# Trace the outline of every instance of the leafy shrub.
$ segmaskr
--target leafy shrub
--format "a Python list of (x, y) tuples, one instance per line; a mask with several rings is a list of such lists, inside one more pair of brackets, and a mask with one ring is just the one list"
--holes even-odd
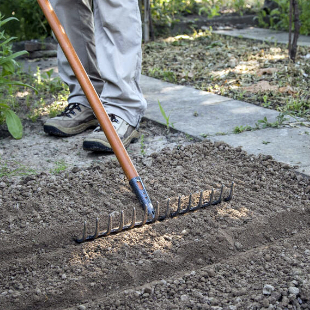
[(50, 28), (39, 5), (36, 0), (1, 0), (0, 7), (0, 11), (4, 17), (16, 17), (19, 21), (19, 23), (15, 22), (6, 25), (5, 28), (6, 33), (11, 36), (17, 37), (18, 40), (24, 40), (44, 38), (50, 34)]
[(2, 26), (7, 23), (11, 21), (16, 20), (16, 18), (12, 17), (5, 19), (4, 20), (0, 13), (0, 80), (0, 121), (6, 121), (8, 129), (12, 136), (16, 139), (20, 139), (22, 136), (22, 126), (21, 122), (19, 118), (11, 108), (5, 96), (5, 91), (8, 91), (13, 85), (26, 86), (30, 86), (18, 81), (14, 81), (13, 77), (18, 65), (15, 60), (15, 58), (24, 54), (28, 52), (22, 51), (14, 53), (12, 51), (10, 42), (16, 38), (12, 37), (7, 37), (4, 30), (2, 30)]
[[(270, 27), (277, 30), (282, 30), (289, 31), (289, 20), (290, 0), (273, 0), (277, 3), (278, 7), (274, 9), (270, 12), (269, 21), (269, 25), (265, 20), (266, 12), (263, 10), (258, 18), (261, 27)], [(300, 20), (301, 24), (300, 33), (304, 35), (310, 35), (310, 1), (306, 0), (299, 0)]]

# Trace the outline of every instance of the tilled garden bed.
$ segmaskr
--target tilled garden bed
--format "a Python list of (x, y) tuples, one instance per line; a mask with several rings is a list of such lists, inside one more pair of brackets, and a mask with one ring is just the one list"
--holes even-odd
[[(166, 198), (170, 198), (175, 209), (178, 195), (188, 196), (203, 189), (206, 199), (212, 188), (219, 189), (222, 184), (228, 186), (235, 181), (235, 196), (231, 201), (168, 220), (78, 245), (73, 238), (82, 233), (83, 220), (89, 221), (89, 230), (94, 229), (96, 216), (100, 219), (102, 230), (108, 215), (112, 213), (116, 223), (121, 210), (125, 210), (126, 221), (130, 221), (132, 208), (136, 207), (139, 219), (143, 213), (114, 156), (88, 154), (81, 149), (82, 136), (61, 139), (45, 136), (36, 124), (24, 137), (38, 142), (27, 148), (28, 141), (18, 145), (8, 137), (2, 140), (2, 160), (7, 160), (7, 174), (2, 176), (0, 183), (1, 242), (0, 303), (3, 309), (226, 309), (310, 309), (310, 243), (309, 239), (310, 207), (310, 181), (303, 176), (296, 174), (289, 166), (277, 162), (270, 156), (254, 156), (220, 142), (196, 141), (178, 132), (167, 133), (166, 129), (144, 120), (141, 129), (143, 138), (130, 146), (129, 151), (153, 202), (158, 201), (164, 213)], [(18, 166), (16, 162), (35, 171), (25, 176), (9, 174)], [(61, 159), (66, 163), (65, 169), (55, 170), (46, 160), (52, 158), (55, 162)], [(15, 165), (10, 161), (15, 155)]]

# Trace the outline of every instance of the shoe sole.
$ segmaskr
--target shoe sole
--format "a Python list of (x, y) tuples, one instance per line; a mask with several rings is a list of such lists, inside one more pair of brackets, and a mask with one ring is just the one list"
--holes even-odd
[[(98, 139), (90, 139), (83, 142), (83, 149), (86, 151), (100, 152), (104, 152), (113, 153), (113, 150), (108, 142), (103, 141)], [(126, 149), (130, 144), (131, 143), (135, 141), (139, 138), (139, 134), (138, 131), (134, 130), (131, 134), (130, 136), (123, 140), (122, 141), (123, 144)]]
[(50, 135), (58, 136), (63, 137), (67, 137), (76, 135), (83, 132), (88, 129), (96, 127), (98, 125), (98, 121), (97, 120), (93, 120), (87, 123), (83, 124), (82, 124), (76, 127), (68, 128), (63, 127), (59, 126), (58, 127), (51, 125), (44, 125), (44, 132)]

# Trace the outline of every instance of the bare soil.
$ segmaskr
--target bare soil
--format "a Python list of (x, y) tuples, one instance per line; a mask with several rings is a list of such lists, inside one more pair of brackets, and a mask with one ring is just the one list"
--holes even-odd
[[(75, 242), (73, 237), (81, 235), (84, 220), (89, 221), (89, 232), (94, 231), (95, 217), (99, 218), (103, 230), (108, 214), (112, 213), (116, 223), (121, 210), (125, 210), (126, 221), (130, 221), (132, 207), (136, 207), (139, 218), (143, 214), (114, 155), (88, 154), (81, 149), (83, 134), (75, 137), (58, 139), (45, 135), (39, 123), (26, 126), (24, 139), (17, 142), (8, 137), (1, 139), (0, 219), (0, 308), (5, 310), (42, 309), (270, 309), (310, 309), (310, 181), (302, 175), (298, 175), (288, 166), (275, 161), (271, 156), (254, 156), (220, 142), (195, 141), (179, 132), (167, 133), (164, 128), (145, 120), (141, 127), (142, 140), (130, 146), (129, 152), (153, 202), (158, 201), (163, 213), (167, 197), (172, 199), (174, 207), (179, 195), (187, 196), (203, 189), (206, 200), (212, 187), (218, 189), (222, 184), (229, 185), (231, 181), (235, 182), (235, 194), (232, 200), (182, 216), (81, 244)], [(64, 165), (55, 164), (61, 160)]]

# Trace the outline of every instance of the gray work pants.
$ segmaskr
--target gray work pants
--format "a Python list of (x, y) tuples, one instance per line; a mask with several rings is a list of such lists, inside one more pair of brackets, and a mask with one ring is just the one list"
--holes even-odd
[[(141, 19), (137, 0), (50, 0), (53, 7), (70, 40), (94, 86), (108, 114), (114, 114), (122, 118), (133, 126), (137, 125), (146, 108), (146, 102), (142, 94), (139, 84), (141, 72)], [(69, 103), (78, 103), (90, 106), (76, 78), (60, 47), (58, 53), (58, 61), (59, 73), (64, 82), (68, 85), (70, 90)]]

